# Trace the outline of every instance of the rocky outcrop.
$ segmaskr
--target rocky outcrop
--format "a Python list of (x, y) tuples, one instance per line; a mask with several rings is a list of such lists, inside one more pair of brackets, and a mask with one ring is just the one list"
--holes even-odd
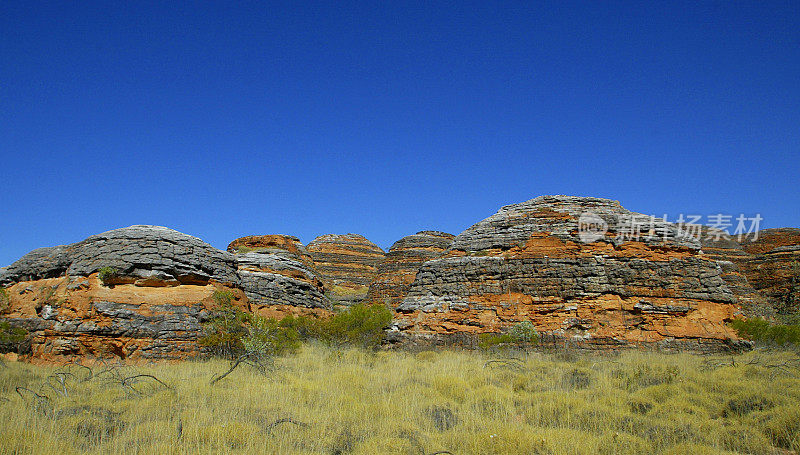
[(741, 238), (742, 247), (747, 255), (738, 257), (734, 260), (754, 289), (764, 296), (771, 308), (781, 315), (796, 314), (800, 313), (800, 229), (794, 228), (763, 229), (756, 234)]
[(155, 226), (133, 226), (96, 235), (75, 244), (34, 250), (0, 272), (0, 282), (6, 289), (2, 318), (31, 332), (30, 352), (37, 358), (78, 355), (89, 356), (158, 359), (184, 358), (202, 352), (196, 341), (202, 332), (202, 323), (209, 319), (217, 305), (220, 292), (234, 296), (233, 303), (245, 310), (278, 317), (288, 314), (322, 313), (331, 304), (324, 295), (324, 284), (315, 271), (310, 257), (296, 238), (285, 236), (262, 236), (237, 239), (230, 248), (235, 251), (254, 251), (236, 255), (218, 250), (196, 238), (167, 228)]
[(312, 308), (328, 308), (331, 304), (324, 295), (324, 285), (313, 270), (306, 267), (303, 263), (278, 253), (267, 253), (251, 252), (237, 255), (240, 283), (251, 304), (257, 307), (266, 307), (278, 305)]
[(354, 234), (339, 235), (329, 234), (318, 237), (307, 245), (307, 250), (313, 259), (316, 267), (322, 277), (330, 286), (328, 293), (333, 301), (343, 304), (351, 304), (363, 300), (366, 296), (370, 283), (376, 275), (378, 265), (385, 255), (384, 251), (376, 245), (360, 235)]
[(314, 261), (298, 238), (293, 236), (285, 235), (255, 235), (238, 238), (234, 240), (227, 246), (227, 251), (233, 253), (244, 253), (253, 252), (269, 254), (278, 254), (286, 256), (300, 262), (307, 267), (313, 269), (314, 267)]
[(377, 275), (370, 285), (366, 301), (373, 304), (379, 303), (384, 304), (392, 308), (397, 308), (406, 296), (413, 282), (420, 267), (427, 261), (441, 257), (450, 246), (455, 236), (451, 234), (435, 231), (422, 231), (413, 235), (407, 236), (399, 240), (392, 245), (385, 257), (377, 266)]
[(716, 262), (700, 252), (701, 243), (672, 224), (628, 211), (617, 202), (605, 199), (561, 196), (544, 196), (522, 203), (503, 207), (494, 215), (476, 224), (457, 236), (444, 257), (423, 263), (399, 309), (404, 315), (398, 318), (395, 330), (424, 335), (495, 332), (522, 321), (531, 321), (540, 332), (559, 339), (579, 341), (592, 346), (653, 344), (672, 345), (676, 343), (724, 345), (737, 337), (726, 325), (736, 311), (736, 298), (722, 278), (723, 272)]
[(325, 285), (314, 265), (313, 260), (297, 237), (282, 235), (255, 235), (236, 239), (228, 245), (227, 250), (236, 254), (240, 284), (254, 309), (259, 312), (272, 315), (277, 308), (290, 309), (307, 308), (330, 308), (330, 302), (325, 296)]
[(63, 276), (87, 276), (104, 268), (114, 269), (117, 282), (135, 283), (138, 279), (144, 286), (146, 281), (153, 282), (159, 280), (167, 284), (207, 284), (210, 280), (232, 285), (237, 283), (236, 265), (233, 255), (216, 249), (197, 238), (164, 227), (137, 225), (126, 228), (117, 229), (93, 236), (74, 244), (34, 250), (11, 265), (0, 275), (0, 285), (7, 285), (11, 283)]
[[(240, 283), (234, 255), (216, 249), (196, 238), (167, 228), (154, 226), (132, 226), (96, 235), (75, 244), (34, 250), (0, 273), (0, 281), (6, 288), (8, 303), (3, 313), (3, 319), (30, 331), (30, 352), (37, 358), (78, 355), (86, 356), (157, 359), (166, 358), (183, 358), (200, 352), (196, 342), (202, 324), (216, 304), (213, 297), (217, 291), (230, 291), (235, 298), (235, 303), (249, 310), (247, 299), (236, 287)], [(98, 271), (105, 271), (104, 284), (98, 277)]]
[(737, 300), (737, 304), (743, 315), (749, 317), (754, 316), (771, 318), (775, 316), (774, 308), (768, 303), (764, 296), (754, 289), (743, 272), (741, 266), (742, 261), (746, 261), (749, 256), (739, 242), (725, 231), (705, 226), (691, 225), (681, 225), (680, 227), (695, 235), (701, 243), (702, 251), (707, 257), (717, 262), (722, 272), (722, 277)]

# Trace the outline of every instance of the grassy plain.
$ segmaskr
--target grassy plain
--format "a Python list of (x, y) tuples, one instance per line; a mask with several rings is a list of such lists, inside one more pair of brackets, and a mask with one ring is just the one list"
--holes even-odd
[(0, 368), (0, 453), (70, 454), (75, 453), (140, 454), (228, 453), (323, 454), (631, 454), (796, 453), (800, 447), (800, 357), (791, 351), (757, 351), (735, 356), (704, 356), (630, 351), (604, 356), (574, 353), (483, 353), (452, 350), (418, 352), (368, 351), (352, 348), (339, 350), (317, 343), (306, 343), (298, 354), (277, 359), (273, 370), (263, 374), (244, 365), (212, 386), (211, 378), (228, 370), (229, 363), (219, 360), (144, 365), (38, 366), (10, 361)]

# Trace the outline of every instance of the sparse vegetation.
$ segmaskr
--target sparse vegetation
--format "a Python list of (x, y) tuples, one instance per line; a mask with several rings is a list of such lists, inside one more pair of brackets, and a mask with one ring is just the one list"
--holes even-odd
[(233, 305), (234, 294), (227, 290), (218, 290), (213, 293), (212, 298), (218, 306), (214, 316), (204, 327), (205, 333), (199, 340), (200, 344), (208, 348), (214, 355), (240, 363), (244, 361), (263, 369), (271, 365), (273, 357), (297, 351), (300, 341), (300, 335), (296, 327), (296, 319), (289, 315), (281, 321), (245, 312)]
[(523, 321), (512, 326), (504, 332), (500, 333), (486, 333), (478, 335), (478, 346), (482, 349), (491, 349), (498, 346), (503, 347), (524, 347), (537, 344), (539, 339), (538, 333), (532, 323), (528, 321)]
[(6, 289), (2, 287), (0, 287), (0, 313), (4, 312), (9, 308), (10, 304), (10, 298)]
[(113, 284), (113, 280), (118, 277), (118, 271), (111, 267), (103, 267), (98, 270), (98, 278), (104, 286), (109, 286)]
[(385, 335), (385, 330), (390, 324), (394, 313), (383, 305), (373, 305), (355, 304), (327, 319), (311, 322), (317, 326), (310, 329), (311, 336), (315, 336), (333, 345), (351, 345), (366, 348), (375, 348), (379, 346)]
[(246, 367), (238, 369), (212, 387), (207, 379), (227, 367), (223, 359), (143, 366), (40, 366), (11, 362), (0, 370), (0, 453), (117, 453), (432, 454), (588, 454), (789, 453), (800, 449), (800, 360), (794, 352), (752, 352), (736, 356), (704, 356), (627, 351), (613, 357), (577, 353), (568, 360), (549, 354), (522, 351), (515, 360), (477, 352), (453, 351), (393, 352), (331, 347), (323, 343), (308, 342), (295, 355), (275, 358), (275, 368), (266, 376)]
[(28, 333), (25, 329), (18, 327), (11, 326), (8, 321), (0, 321), (0, 352), (4, 352), (19, 351), (19, 347), (26, 339)]
[(779, 346), (794, 345), (800, 345), (800, 325), (794, 324), (789, 325), (779, 324), (774, 324), (764, 319), (758, 318), (751, 318), (749, 319), (736, 319), (730, 324), (740, 336), (762, 344)]

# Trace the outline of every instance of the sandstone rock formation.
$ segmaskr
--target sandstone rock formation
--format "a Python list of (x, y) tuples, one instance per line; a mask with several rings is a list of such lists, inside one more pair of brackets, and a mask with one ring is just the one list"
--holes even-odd
[[(216, 249), (196, 238), (166, 228), (154, 226), (133, 226), (96, 235), (75, 244), (34, 250), (0, 273), (0, 283), (5, 287), (9, 302), (3, 313), (4, 319), (31, 332), (31, 353), (38, 358), (77, 355), (103, 357), (110, 356), (154, 359), (184, 357), (198, 353), (196, 340), (214, 302), (213, 295), (216, 290), (230, 290), (236, 298), (236, 303), (249, 310), (245, 296), (234, 287), (239, 282), (234, 255)], [(115, 271), (102, 284), (97, 273), (101, 269)]]
[(233, 253), (246, 253), (251, 252), (281, 254), (292, 258), (300, 262), (309, 268), (313, 268), (315, 263), (303, 245), (297, 237), (286, 235), (254, 235), (236, 239), (228, 245), (227, 251)]
[[(302, 262), (302, 251), (288, 236), (286, 243), (272, 242), (270, 249), (236, 255), (218, 250), (196, 238), (167, 228), (154, 226), (133, 226), (96, 235), (75, 244), (34, 250), (0, 272), (0, 281), (9, 299), (1, 317), (31, 333), (31, 352), (37, 358), (79, 355), (84, 356), (157, 359), (188, 357), (201, 352), (196, 341), (217, 303), (214, 298), (216, 291), (229, 291), (235, 296), (234, 303), (243, 309), (271, 316), (315, 312), (330, 305), (323, 293), (323, 284), (312, 269)], [(106, 272), (102, 283), (98, 271)]]
[(358, 302), (364, 299), (367, 293), (369, 285), (376, 275), (378, 263), (384, 258), (385, 254), (383, 250), (362, 236), (355, 234), (338, 235), (329, 234), (318, 237), (307, 245), (307, 249), (323, 279), (330, 284), (329, 294), (332, 300), (344, 304), (350, 304)]
[(110, 231), (90, 237), (83, 241), (70, 245), (36, 249), (5, 269), (0, 278), (0, 286), (15, 282), (63, 276), (87, 276), (105, 267), (115, 269), (119, 280), (130, 281), (160, 279), (165, 284), (205, 284), (211, 280), (226, 284), (235, 284), (238, 280), (235, 261), (232, 255), (218, 250), (197, 238), (164, 227), (139, 225)]
[[(637, 220), (645, 217), (624, 209), (618, 202), (605, 199), (561, 196), (543, 196), (523, 203), (506, 206), (494, 215), (476, 224), (457, 236), (445, 257), (424, 263), (399, 309), (405, 315), (399, 318), (396, 328), (407, 333), (435, 336), (443, 334), (499, 331), (521, 321), (531, 321), (539, 331), (560, 340), (571, 340), (594, 346), (652, 344), (664, 346), (723, 346), (737, 337), (726, 325), (736, 311), (736, 299), (722, 277), (722, 271), (716, 262), (700, 253), (700, 242), (684, 233), (674, 225), (657, 219), (642, 229)], [(579, 228), (579, 219), (601, 225), (588, 240)]]
[(420, 267), (427, 261), (441, 257), (450, 245), (455, 237), (451, 234), (435, 231), (422, 231), (413, 235), (407, 236), (399, 240), (392, 245), (385, 257), (377, 266), (377, 275), (370, 285), (366, 301), (373, 304), (384, 304), (392, 308), (397, 308), (407, 294), (410, 287), (413, 282)]
[(746, 261), (750, 257), (735, 237), (730, 236), (727, 232), (706, 226), (690, 225), (680, 225), (680, 227), (695, 236), (701, 242), (702, 252), (709, 258), (717, 262), (722, 271), (722, 277), (735, 297), (742, 315), (749, 317), (753, 316), (773, 318), (775, 314), (774, 309), (762, 295), (754, 289), (743, 272), (741, 266), (742, 261)]
[(791, 314), (800, 312), (800, 229), (794, 228), (763, 229), (756, 234), (743, 237), (741, 243), (748, 256), (740, 257), (735, 261), (754, 289), (766, 298), (770, 306), (780, 314)]
[(330, 303), (324, 295), (324, 286), (313, 270), (307, 268), (304, 264), (276, 253), (254, 253), (237, 254), (237, 260), (239, 267), (240, 286), (245, 292), (251, 304), (266, 311), (278, 306), (317, 308), (330, 308)]
[(241, 287), (245, 292), (252, 305), (261, 313), (273, 314), (275, 309), (280, 308), (286, 309), (290, 307), (307, 308), (328, 308), (331, 304), (324, 295), (325, 291), (324, 283), (315, 267), (312, 259), (298, 238), (285, 235), (258, 235), (236, 239), (227, 246), (228, 251), (236, 254)]
[(87, 356), (153, 359), (183, 358), (201, 353), (196, 341), (217, 304), (218, 290), (233, 293), (235, 306), (275, 318), (289, 313), (326, 315), (334, 305), (362, 301), (388, 305), (397, 311), (391, 335), (394, 340), (424, 340), (438, 344), (457, 337), (473, 343), (475, 334), (502, 331), (522, 321), (532, 321), (546, 343), (571, 343), (592, 348), (615, 346), (652, 346), (700, 350), (740, 348), (741, 343), (726, 324), (737, 314), (770, 316), (796, 310), (800, 303), (800, 229), (768, 229), (740, 240), (708, 227), (675, 225), (626, 210), (615, 200), (560, 196), (544, 196), (506, 207), (456, 236), (425, 230), (397, 241), (387, 254), (365, 238), (356, 234), (319, 236), (305, 248), (296, 237), (281, 235), (249, 236), (232, 241), (225, 253), (194, 237), (158, 226), (133, 226), (92, 236), (75, 244), (36, 249), (0, 271), (0, 318), (30, 331), (30, 350), (37, 359), (76, 355)]

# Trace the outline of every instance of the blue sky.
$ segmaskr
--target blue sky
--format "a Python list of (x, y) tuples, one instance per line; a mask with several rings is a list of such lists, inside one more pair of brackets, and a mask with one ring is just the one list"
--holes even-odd
[(75, 242), (95, 233), (132, 224), (160, 224), (200, 237), (220, 249), (242, 234), (293, 233), (306, 243), (324, 233), (361, 233), (385, 249), (402, 236), (427, 228), (457, 233), (503, 206), (547, 193), (609, 197), (643, 213), (762, 214), (762, 227), (800, 226), (800, 2), (352, 2), (253, 2), (188, 4), (176, 2), (30, 2), (4, 2), (0, 9), (0, 151), (2, 162), (0, 265), (8, 264), (35, 247)]

